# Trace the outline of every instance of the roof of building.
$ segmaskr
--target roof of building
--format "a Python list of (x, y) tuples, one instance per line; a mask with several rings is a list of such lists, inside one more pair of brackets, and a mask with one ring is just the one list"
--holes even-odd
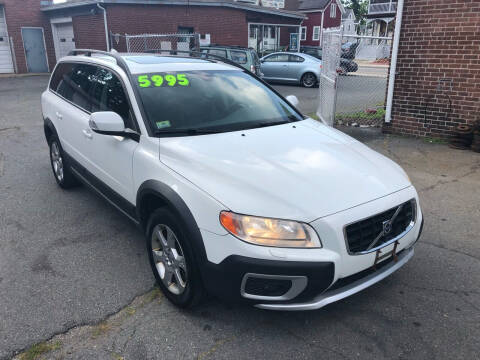
[(88, 5), (99, 3), (102, 4), (117, 4), (168, 5), (179, 5), (202, 6), (223, 7), (234, 8), (262, 13), (300, 19), (305, 18), (305, 15), (299, 12), (295, 11), (279, 9), (248, 4), (231, 0), (68, 0), (65, 2), (50, 4), (42, 7), (42, 11), (51, 11), (60, 9), (71, 8)]
[[(312, 10), (322, 10), (326, 8), (332, 0), (300, 0), (300, 5), (299, 3), (298, 9), (299, 11)], [(339, 6), (342, 13), (342, 14), (346, 11), (340, 1), (336, 1)]]
[[(344, 15), (343, 13), (342, 16), (342, 20), (347, 20), (350, 15), (351, 14), (355, 15), (353, 13), (353, 9), (349, 8), (347, 8), (346, 7)], [(354, 19), (355, 21), (355, 17), (354, 15)]]

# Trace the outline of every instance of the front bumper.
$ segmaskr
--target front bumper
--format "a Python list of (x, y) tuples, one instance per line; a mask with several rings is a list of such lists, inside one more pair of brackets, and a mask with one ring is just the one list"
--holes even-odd
[(329, 304), (340, 300), (355, 294), (371, 286), (387, 277), (399, 269), (409, 261), (414, 255), (414, 247), (403, 251), (398, 257), (396, 262), (391, 262), (381, 268), (381, 269), (350, 283), (350, 284), (327, 291), (307, 302), (298, 302), (290, 304), (256, 304), (255, 306), (259, 308), (271, 310), (293, 311), (310, 310), (319, 309)]
[[(220, 235), (202, 231), (203, 238), (208, 258), (204, 271), (204, 285), (210, 293), (228, 301), (247, 303), (264, 309), (293, 311), (318, 309), (326, 305), (354, 294), (380, 281), (402, 267), (414, 254), (413, 246), (421, 235), (423, 224), (423, 217), (415, 190), (411, 187), (405, 190), (360, 206), (310, 222), (321, 238), (323, 247), (318, 249), (286, 249), (265, 247), (249, 244), (227, 235)], [(395, 251), (397, 255), (396, 261), (391, 257), (383, 258), (377, 263), (376, 270), (372, 268), (379, 254), (375, 251), (363, 254), (349, 254), (345, 239), (344, 226), (353, 222), (392, 208), (392, 205), (401, 204), (413, 198), (417, 201), (417, 217), (414, 226), (399, 239), (397, 245), (390, 243), (381, 248), (381, 255)], [(281, 293), (289, 286), (293, 290)], [(290, 286), (284, 285), (291, 280)]]

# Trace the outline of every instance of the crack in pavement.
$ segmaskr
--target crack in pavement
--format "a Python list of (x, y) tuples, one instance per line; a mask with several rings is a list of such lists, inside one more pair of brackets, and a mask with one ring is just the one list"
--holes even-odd
[(434, 184), (426, 187), (420, 190), (420, 192), (425, 192), (433, 190), (438, 186), (452, 183), (457, 182), (462, 179), (469, 176), (474, 174), (480, 170), (480, 163), (476, 163), (470, 167), (470, 170), (464, 174), (454, 178), (455, 179), (449, 180), (439, 180)]
[(461, 295), (468, 296), (471, 294), (480, 295), (480, 292), (472, 291), (451, 290), (438, 288), (432, 288), (420, 286), (411, 285), (403, 282), (399, 282), (399, 284), (404, 286), (404, 287), (416, 290), (423, 290), (428, 292), (432, 292), (434, 291), (438, 292), (442, 292), (454, 295), (458, 297), (477, 311), (480, 311), (480, 308), (466, 299)]
[(10, 127), (0, 128), (0, 132), (2, 132), (12, 130), (20, 130), (20, 127), (18, 126), (14, 126)]
[(108, 320), (112, 317), (118, 314), (123, 310), (127, 308), (139, 298), (148, 294), (156, 289), (156, 286), (152, 286), (148, 291), (135, 295), (127, 304), (109, 313), (100, 319), (93, 321), (87, 322), (89, 321), (82, 322), (68, 327), (64, 330), (55, 333), (47, 338), (36, 343), (30, 344), (20, 349), (17, 349), (12, 351), (0, 360), (5, 360), (16, 357), (18, 355), (30, 349), (33, 345), (45, 342), (48, 342), (61, 335), (65, 335), (71, 331), (78, 328), (89, 326), (96, 326)]
[(455, 253), (469, 257), (477, 261), (480, 261), (480, 258), (474, 255), (469, 254), (455, 249), (445, 247), (441, 245), (430, 242), (423, 240), (419, 243), (424, 244), (426, 244), (440, 249)]

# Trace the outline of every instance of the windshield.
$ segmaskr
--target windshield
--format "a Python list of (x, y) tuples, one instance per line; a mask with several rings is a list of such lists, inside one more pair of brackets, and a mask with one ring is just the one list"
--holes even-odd
[(182, 130), (186, 135), (204, 132), (223, 132), (241, 130), (276, 125), (288, 122), (303, 120), (302, 116), (266, 86), (251, 76), (243, 72), (235, 70), (216, 70), (212, 71), (197, 71), (139, 74), (136, 77), (141, 100), (147, 117), (157, 134), (171, 134), (182, 135)]

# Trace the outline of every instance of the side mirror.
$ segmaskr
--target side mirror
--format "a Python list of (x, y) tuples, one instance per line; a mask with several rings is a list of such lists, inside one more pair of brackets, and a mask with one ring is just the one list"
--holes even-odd
[(292, 106), (297, 107), (299, 103), (299, 102), (298, 98), (294, 95), (288, 95), (286, 98), (286, 99)]
[(260, 59), (260, 63), (264, 63), (266, 61), (264, 59)]
[(108, 111), (102, 111), (100, 112), (95, 112), (90, 115), (89, 123), (89, 127), (96, 133), (104, 135), (125, 136), (125, 129), (124, 122), (120, 115), (114, 112)]

